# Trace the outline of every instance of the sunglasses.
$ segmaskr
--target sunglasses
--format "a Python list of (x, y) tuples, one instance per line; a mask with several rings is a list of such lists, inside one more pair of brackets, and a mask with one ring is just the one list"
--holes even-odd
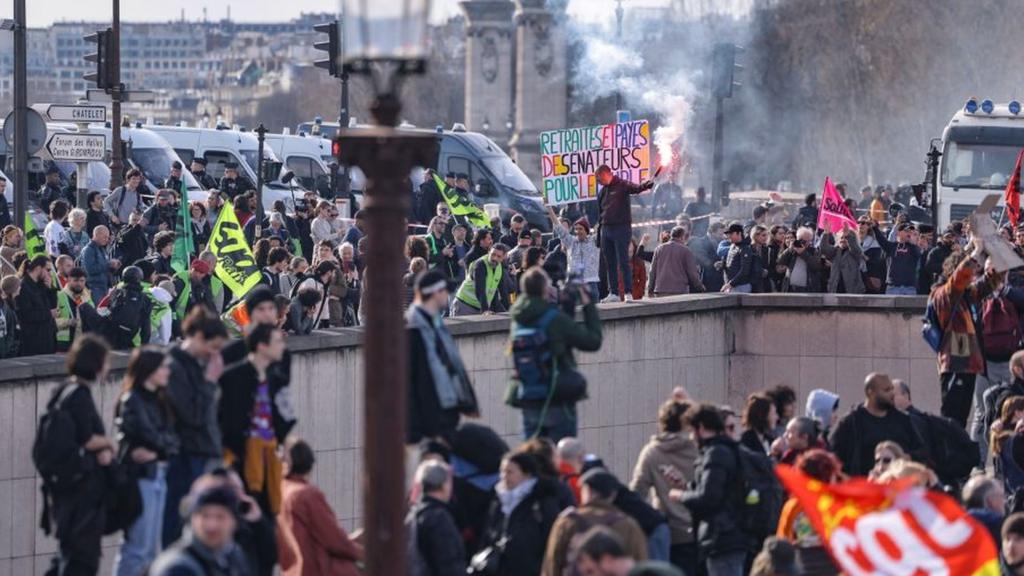
[(893, 459), (892, 457), (884, 456), (886, 457), (876, 458), (876, 461), (875, 459), (876, 464), (882, 464), (887, 465), (892, 463)]

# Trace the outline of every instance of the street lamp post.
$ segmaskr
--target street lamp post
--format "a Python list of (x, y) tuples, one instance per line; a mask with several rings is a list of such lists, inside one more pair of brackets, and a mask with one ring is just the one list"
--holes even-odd
[(364, 352), (364, 464), (362, 480), (367, 571), (372, 576), (393, 576), (407, 573), (404, 523), (406, 487), (404, 465), (406, 397), (408, 382), (405, 325), (400, 302), (403, 294), (401, 265), (406, 237), (406, 221), (411, 193), (407, 181), (412, 167), (434, 167), (437, 155), (436, 136), (396, 130), (402, 109), (398, 91), (404, 76), (425, 72), (426, 31), (430, 0), (383, 1), (345, 0), (346, 72), (370, 76), (376, 99), (371, 111), (377, 126), (354, 130), (342, 125), (337, 142), (339, 164), (361, 167), (367, 178), (363, 210), (367, 222), (366, 313)]
[(256, 186), (256, 212), (255, 216), (256, 220), (254, 238), (259, 239), (262, 233), (261, 229), (264, 217), (263, 198), (263, 189), (265, 177), (265, 162), (264, 155), (266, 128), (262, 122), (255, 130), (258, 139), (257, 181)]

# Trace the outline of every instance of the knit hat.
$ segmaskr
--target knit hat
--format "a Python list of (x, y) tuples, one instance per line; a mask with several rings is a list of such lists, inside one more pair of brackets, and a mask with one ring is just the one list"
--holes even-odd
[(591, 230), (591, 226), (588, 219), (585, 216), (578, 219), (574, 222), (573, 226), (582, 226), (585, 230), (588, 235)]
[(246, 295), (244, 299), (247, 312), (251, 314), (256, 307), (265, 302), (274, 302), (274, 295), (270, 288), (266, 286), (261, 285), (255, 287), (248, 293)]
[(202, 508), (208, 506), (221, 506), (227, 509), (233, 513), (237, 513), (239, 500), (237, 495), (232, 487), (225, 485), (215, 485), (199, 491), (192, 497), (188, 512), (189, 516), (196, 513)]
[(211, 267), (209, 263), (202, 259), (198, 259), (193, 260), (191, 264), (191, 269), (201, 274), (211, 274)]

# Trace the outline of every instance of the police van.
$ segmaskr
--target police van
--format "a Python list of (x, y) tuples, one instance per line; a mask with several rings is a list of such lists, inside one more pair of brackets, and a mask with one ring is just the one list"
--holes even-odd
[[(195, 157), (205, 158), (207, 162), (207, 174), (218, 179), (223, 176), (226, 163), (236, 163), (239, 167), (239, 172), (255, 186), (257, 182), (256, 174), (259, 156), (258, 139), (254, 133), (220, 128), (202, 128), (183, 126), (150, 125), (145, 126), (166, 140), (182, 160), (187, 168)], [(269, 211), (277, 200), (283, 200), (289, 212), (295, 209), (291, 188), (278, 181), (279, 173), (263, 184), (262, 198), (264, 209)], [(264, 145), (264, 162), (279, 167), (280, 162), (269, 145)]]
[(266, 145), (270, 146), (283, 164), (282, 170), (293, 172), (295, 181), (305, 190), (316, 191), (319, 195), (327, 197), (331, 195), (330, 184), (331, 184), (330, 165), (336, 162), (331, 153), (331, 141), (315, 136), (267, 133), (265, 137)]
[[(938, 201), (938, 220), (940, 227), (962, 220), (971, 214), (986, 196), (1003, 193), (1015, 168), (1018, 155), (1024, 146), (1024, 116), (1021, 103), (1015, 100), (1004, 104), (996, 104), (991, 99), (980, 100), (972, 97), (953, 117), (944, 130), (941, 145), (942, 155), (939, 168)], [(1002, 210), (1002, 201), (994, 217), (998, 223)]]
[[(439, 142), (439, 154), (436, 164), (432, 167), (442, 176), (448, 173), (467, 174), (471, 184), (470, 199), (479, 206), (486, 204), (500, 205), (502, 221), (507, 221), (513, 213), (523, 214), (531, 228), (549, 231), (551, 226), (543, 201), (543, 197), (534, 184), (512, 160), (499, 145), (481, 133), (469, 132), (463, 124), (455, 123), (450, 131), (440, 126), (431, 131), (404, 124), (398, 128), (404, 131), (435, 134)], [(337, 124), (321, 123), (321, 133), (335, 133)], [(353, 169), (353, 190), (357, 189), (358, 173)], [(414, 186), (418, 186), (423, 177), (414, 175), (412, 181)]]

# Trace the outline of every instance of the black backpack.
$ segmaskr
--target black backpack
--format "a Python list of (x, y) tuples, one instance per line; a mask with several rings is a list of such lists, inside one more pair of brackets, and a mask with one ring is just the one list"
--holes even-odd
[(935, 470), (944, 483), (959, 486), (970, 474), (972, 469), (979, 465), (980, 457), (978, 443), (972, 440), (965, 430), (951, 419), (928, 414), (927, 416), (931, 454)]
[(784, 491), (774, 472), (773, 463), (767, 455), (751, 450), (745, 446), (739, 444), (735, 449), (739, 466), (737, 482), (740, 486), (738, 514), (738, 526), (745, 533), (761, 541), (769, 535), (775, 534), (785, 497)]
[(140, 290), (130, 290), (123, 285), (114, 289), (111, 295), (108, 308), (110, 312), (108, 319), (112, 341), (117, 342), (130, 341), (139, 329), (146, 308), (147, 298)]
[[(63, 493), (73, 490), (85, 476), (89, 469), (85, 449), (76, 442), (75, 423), (70, 413), (63, 409), (65, 401), (76, 391), (79, 385), (73, 383), (65, 385), (48, 403), (46, 411), (40, 418), (32, 449), (32, 459), (43, 483), (44, 500), (48, 500), (47, 495), (55, 493)], [(44, 510), (44, 530), (48, 529), (48, 513)]]

